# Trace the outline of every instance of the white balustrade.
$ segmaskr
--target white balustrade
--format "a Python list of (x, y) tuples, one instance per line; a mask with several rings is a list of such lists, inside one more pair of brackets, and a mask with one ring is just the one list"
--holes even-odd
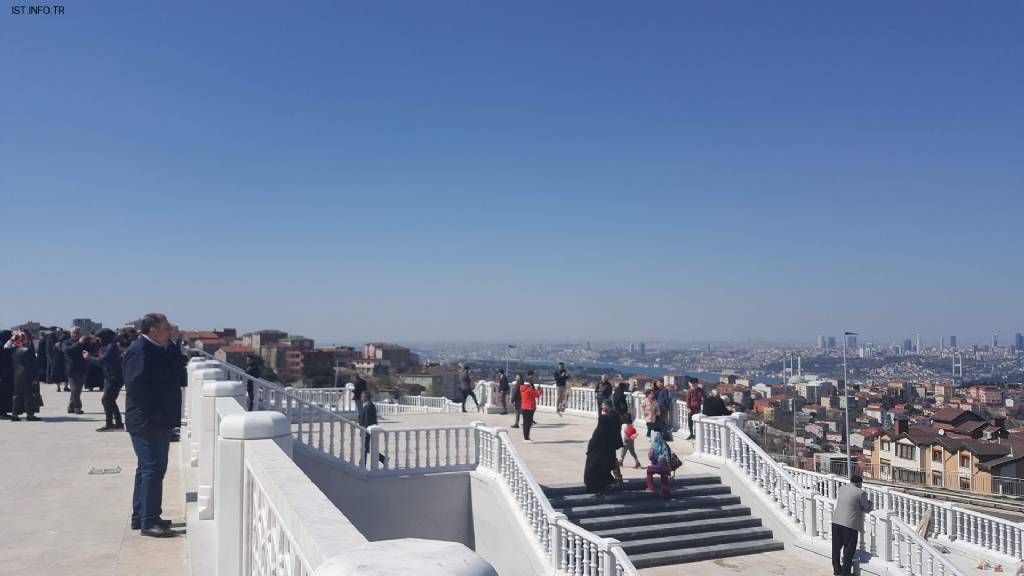
[(199, 433), (202, 429), (202, 389), (205, 382), (221, 381), (226, 379), (225, 371), (219, 368), (195, 368), (189, 377), (187, 392), (189, 398), (190, 412), (191, 416), (189, 425), (190, 457), (190, 466), (195, 467), (199, 466), (200, 437)]
[(211, 519), (214, 514), (213, 499), (215, 479), (215, 449), (220, 423), (218, 412), (218, 401), (224, 399), (234, 402), (235, 411), (240, 412), (244, 411), (244, 404), (246, 400), (244, 384), (236, 381), (206, 381), (202, 387), (202, 400), (200, 405), (201, 425), (199, 432), (200, 453), (199, 458), (199, 479), (197, 489), (197, 498), (198, 518), (203, 519)]

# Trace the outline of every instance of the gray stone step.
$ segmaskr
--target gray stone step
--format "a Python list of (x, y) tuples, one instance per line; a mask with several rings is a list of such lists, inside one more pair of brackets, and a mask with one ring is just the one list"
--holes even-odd
[(628, 555), (635, 567), (639, 569), (651, 567), (700, 561), (718, 558), (731, 557), (785, 549), (783, 543), (776, 540), (757, 540), (748, 542), (729, 543), (674, 550), (668, 550)]
[[(602, 496), (596, 496), (592, 494), (572, 494), (553, 498), (549, 497), (551, 505), (556, 509), (597, 504), (623, 503), (637, 501), (645, 502), (660, 496), (647, 492), (644, 483), (632, 489), (615, 489)], [(719, 484), (709, 484), (678, 487), (672, 489), (672, 498), (689, 498), (701, 496), (730, 494), (730, 487)]]
[(654, 525), (644, 525), (614, 528), (609, 528), (601, 530), (591, 530), (597, 535), (604, 538), (614, 538), (622, 542), (644, 539), (705, 532), (755, 528), (761, 528), (761, 519), (744, 515), (739, 516), (716, 518), (705, 518), (686, 521), (661, 523)]
[(672, 550), (676, 551), (684, 549), (711, 546), (728, 543), (733, 543), (763, 540), (769, 540), (773, 537), (770, 529), (760, 528), (752, 528), (704, 532), (680, 535), (672, 535), (628, 541), (622, 543), (623, 550), (630, 556), (659, 551)]
[(747, 506), (735, 504), (717, 507), (682, 509), (670, 509), (656, 512), (646, 511), (614, 515), (583, 518), (573, 520), (576, 524), (591, 531), (616, 528), (653, 525), (661, 523), (671, 523), (716, 518), (749, 516), (750, 510)]
[(647, 494), (650, 499), (632, 501), (599, 503), (561, 508), (562, 512), (572, 519), (579, 519), (597, 516), (610, 516), (645, 512), (652, 513), (674, 510), (686, 510), (700, 508), (716, 508), (740, 503), (740, 497), (729, 494), (713, 494), (705, 496), (683, 497), (674, 497), (669, 500), (664, 500), (653, 494)]
[[(715, 475), (701, 474), (693, 474), (689, 475), (678, 475), (670, 481), (673, 488), (680, 487), (713, 484), (721, 484), (720, 477)], [(552, 485), (542, 486), (542, 490), (547, 497), (554, 498), (575, 494), (590, 494), (584, 485), (579, 483), (574, 484)], [(644, 478), (629, 478), (622, 482), (623, 489), (627, 490), (634, 489), (644, 489), (646, 481)]]

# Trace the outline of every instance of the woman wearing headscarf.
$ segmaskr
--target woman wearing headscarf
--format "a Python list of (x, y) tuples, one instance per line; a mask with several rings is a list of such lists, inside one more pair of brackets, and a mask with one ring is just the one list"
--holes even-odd
[(651, 463), (647, 468), (647, 474), (646, 491), (653, 493), (655, 492), (653, 481), (653, 477), (656, 473), (660, 475), (660, 486), (661, 496), (667, 500), (670, 496), (670, 491), (669, 476), (671, 472), (671, 452), (660, 431), (654, 431), (651, 435), (652, 445), (649, 451), (648, 456)]
[(10, 421), (21, 421), (17, 414), (26, 413), (28, 422), (41, 420), (35, 416), (39, 409), (35, 387), (37, 382), (36, 377), (35, 351), (32, 347), (31, 336), (24, 332), (17, 332), (4, 346), (5, 350), (10, 350), (13, 367), (13, 406), (10, 417)]
[(14, 380), (14, 373), (12, 356), (13, 354), (13, 348), (6, 345), (12, 340), (13, 333), (8, 330), (0, 331), (0, 417), (5, 418), (9, 418), (12, 411), (12, 403)]
[(68, 336), (62, 329), (58, 329), (46, 340), (48, 364), (47, 375), (48, 383), (56, 384), (58, 393), (62, 390), (62, 383), (64, 391), (68, 391), (67, 378), (65, 366), (65, 357), (63, 353), (63, 345)]
[(588, 444), (584, 475), (584, 483), (588, 491), (595, 494), (601, 494), (607, 491), (609, 487), (615, 480), (612, 475), (612, 471), (618, 467), (617, 451), (622, 445), (620, 433), (620, 418), (611, 412), (609, 403), (604, 403), (596, 427)]
[(612, 396), (612, 406), (615, 413), (619, 416), (622, 421), (631, 421), (630, 414), (629, 404), (627, 395), (629, 387), (629, 382), (620, 382), (616, 388)]

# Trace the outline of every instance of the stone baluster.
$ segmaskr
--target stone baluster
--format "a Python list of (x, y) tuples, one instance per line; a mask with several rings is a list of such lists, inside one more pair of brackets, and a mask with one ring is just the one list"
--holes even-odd
[(215, 478), (216, 441), (218, 432), (217, 411), (217, 398), (234, 398), (243, 410), (247, 402), (245, 384), (237, 381), (214, 381), (204, 383), (202, 387), (201, 418), (199, 466), (199, 478), (197, 490), (197, 506), (199, 519), (204, 520), (212, 519), (214, 515), (213, 501)]
[(189, 424), (190, 438), (190, 466), (195, 467), (199, 466), (200, 440), (202, 425), (202, 388), (205, 382), (226, 380), (225, 372), (219, 368), (194, 368), (188, 388), (188, 395), (190, 399), (190, 410), (192, 417)]
[(292, 441), (289, 422), (285, 416), (276, 412), (255, 411), (242, 414), (233, 414), (225, 416), (221, 424), (217, 441), (216, 474), (216, 496), (214, 500), (217, 548), (216, 571), (217, 576), (242, 576), (244, 563), (243, 558), (244, 528), (243, 524), (245, 496), (245, 442), (272, 438), (290, 458), (292, 451)]

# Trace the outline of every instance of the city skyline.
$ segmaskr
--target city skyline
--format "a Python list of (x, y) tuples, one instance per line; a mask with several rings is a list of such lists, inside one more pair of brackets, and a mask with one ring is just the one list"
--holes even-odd
[(1014, 333), (1024, 321), (1024, 268), (1018, 265), (1019, 217), (1024, 211), (1024, 118), (1020, 3), (857, 5), (820, 10), (816, 3), (661, 3), (643, 8), (613, 4), (524, 2), (508, 7), (465, 2), (427, 8), (420, 3), (318, 6), (315, 13), (255, 1), (241, 5), (81, 4), (61, 16), (4, 18), (8, 77), (17, 90), (0, 91), (7, 115), (0, 139), (0, 186), (8, 241), (25, 243), (0, 255), (0, 269), (30, 271), (0, 286), (0, 323), (65, 319), (84, 313), (118, 320), (161, 309), (184, 327), (283, 327), (318, 339), (424, 341), (661, 340), (806, 341), (851, 330), (885, 343), (927, 333), (926, 346), (955, 333), (966, 343)]

